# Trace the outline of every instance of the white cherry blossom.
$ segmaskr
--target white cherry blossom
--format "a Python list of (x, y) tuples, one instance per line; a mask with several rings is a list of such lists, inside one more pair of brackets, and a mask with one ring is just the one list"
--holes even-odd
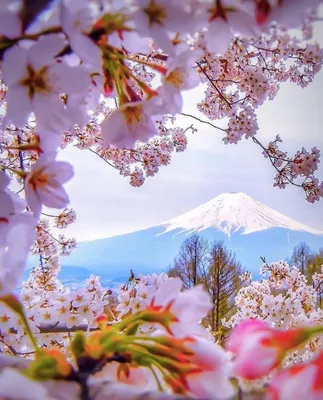
[(145, 142), (158, 133), (156, 125), (152, 119), (152, 116), (157, 114), (156, 109), (156, 98), (151, 98), (153, 99), (139, 101), (131, 103), (127, 103), (115, 110), (105, 119), (101, 125), (101, 131), (104, 142), (104, 148), (108, 148), (110, 144), (119, 148), (128, 147), (133, 148), (137, 140), (138, 141)]
[(35, 235), (34, 229), (36, 224), (36, 222), (32, 214), (28, 212), (10, 216), (10, 221), (7, 231), (1, 236), (0, 249), (0, 295), (8, 294), (15, 290), (23, 271), (28, 254)]
[(180, 2), (175, 2), (171, 0), (135, 0), (134, 3), (136, 9), (133, 16), (133, 21), (139, 35), (146, 37), (152, 37), (157, 46), (159, 47), (169, 54), (173, 52), (174, 47), (171, 42), (176, 33), (187, 33), (191, 31), (195, 32), (200, 21), (198, 17), (198, 10), (192, 6), (190, 1), (184, 0)]
[(42, 205), (52, 208), (63, 208), (68, 204), (69, 200), (68, 196), (63, 187), (63, 183), (65, 183), (73, 177), (73, 167), (68, 163), (55, 160), (55, 154), (48, 153), (42, 156), (34, 165), (26, 176), (25, 181), (25, 190), (27, 203), (36, 216), (40, 214)]
[(60, 96), (64, 94), (85, 93), (89, 85), (88, 73), (81, 67), (69, 67), (64, 62), (57, 63), (54, 58), (66, 45), (65, 39), (59, 35), (48, 35), (40, 39), (28, 48), (17, 45), (6, 51), (3, 63), (3, 80), (8, 87), (7, 104), (7, 111), (3, 124), (11, 123), (22, 128), (27, 123), (31, 112), (35, 114), (39, 131), (59, 132), (73, 126), (73, 116), (69, 115)]
[(91, 10), (88, 6), (88, 1), (84, 0), (72, 1), (64, 0), (61, 1), (60, 18), (63, 29), (69, 39), (69, 43), (73, 50), (85, 64), (93, 68), (96, 72), (101, 71), (102, 65), (102, 56), (101, 51), (91, 38), (86, 35), (90, 31), (94, 21), (95, 7), (93, 3)]

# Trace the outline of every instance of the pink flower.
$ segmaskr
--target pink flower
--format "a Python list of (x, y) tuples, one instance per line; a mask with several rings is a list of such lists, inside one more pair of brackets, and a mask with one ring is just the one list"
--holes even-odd
[(163, 85), (158, 90), (158, 92), (161, 97), (162, 103), (162, 111), (174, 114), (181, 111), (183, 101), (181, 91), (191, 89), (195, 87), (201, 82), (198, 74), (194, 67), (195, 62), (203, 58), (203, 53), (198, 50), (193, 51), (191, 50), (185, 50), (169, 58), (166, 65), (167, 71), (162, 80)]
[(231, 398), (234, 394), (234, 389), (230, 381), (231, 371), (231, 364), (229, 355), (221, 347), (207, 339), (201, 338), (194, 338), (194, 340), (190, 341), (185, 344), (195, 353), (189, 358), (192, 362), (201, 368), (201, 372), (191, 374), (186, 377), (189, 391), (200, 398), (225, 399)]
[(274, 329), (262, 321), (252, 320), (246, 320), (233, 330), (227, 345), (227, 349), (236, 354), (234, 370), (234, 374), (245, 379), (256, 379), (264, 376), (268, 374), (275, 368), (279, 366), (287, 351), (291, 350), (306, 341), (310, 334), (309, 328), (298, 328), (287, 330)]
[(4, 83), (8, 86), (7, 105), (7, 110), (3, 125), (11, 123), (17, 126), (25, 126), (32, 111), (36, 117), (38, 130), (53, 132), (69, 129), (74, 123), (73, 116), (68, 113), (61, 98), (61, 94), (83, 94), (87, 92), (89, 84), (89, 76), (85, 69), (79, 66), (73, 68), (62, 62), (57, 64), (55, 57), (66, 45), (66, 41), (61, 36), (52, 34), (42, 37), (34, 44), (28, 48), (15, 45), (5, 52), (2, 66)]
[(69, 39), (69, 43), (75, 54), (77, 54), (84, 64), (92, 67), (94, 71), (101, 71), (102, 65), (102, 56), (100, 48), (88, 37), (87, 33), (92, 30), (92, 25), (94, 24), (96, 15), (94, 6), (92, 9), (88, 6), (88, 0), (81, 0), (74, 2), (63, 0), (60, 5), (60, 18), (63, 29)]
[(1, 228), (5, 226), (9, 223), (9, 217), (14, 211), (14, 203), (12, 198), (7, 188), (10, 182), (10, 178), (8, 176), (4, 171), (0, 171), (0, 233), (3, 229)]
[(157, 135), (157, 128), (156, 123), (152, 120), (152, 116), (155, 112), (155, 98), (152, 99), (134, 102), (125, 104), (112, 112), (103, 122), (101, 126), (101, 131), (104, 142), (103, 148), (105, 149), (109, 147), (109, 145), (113, 145), (119, 148), (126, 147), (134, 147), (137, 140), (144, 142), (148, 141), (153, 136)]
[(179, 337), (187, 334), (187, 326), (189, 326), (189, 335), (206, 336), (206, 330), (201, 326), (200, 322), (207, 314), (211, 309), (213, 305), (209, 295), (203, 288), (201, 285), (196, 286), (182, 292), (180, 292), (182, 285), (180, 278), (175, 278), (168, 281), (158, 289), (154, 297), (154, 304), (157, 306), (169, 306), (170, 311), (176, 318), (177, 322), (171, 325), (171, 330), (174, 336)]
[(62, 185), (73, 177), (73, 169), (71, 165), (65, 162), (55, 161), (53, 154), (46, 154), (41, 157), (33, 166), (25, 179), (25, 191), (27, 203), (36, 216), (40, 214), (42, 205), (53, 208), (63, 208), (69, 203), (69, 198)]
[(291, 399), (296, 400), (301, 400), (305, 399), (312, 400), (319, 400), (323, 398), (323, 352), (317, 357), (308, 363), (301, 365), (296, 365), (282, 371), (273, 378), (268, 389), (266, 397), (267, 400), (287, 400)]

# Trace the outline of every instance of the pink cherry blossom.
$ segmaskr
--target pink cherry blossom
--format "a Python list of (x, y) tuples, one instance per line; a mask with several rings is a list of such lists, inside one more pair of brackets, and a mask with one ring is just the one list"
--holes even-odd
[(36, 216), (40, 214), (42, 205), (52, 208), (63, 208), (68, 204), (69, 200), (68, 196), (61, 184), (65, 183), (73, 177), (73, 169), (71, 165), (65, 162), (57, 161), (55, 160), (54, 155), (43, 155), (35, 164), (25, 178), (25, 190), (27, 203)]
[(260, 378), (268, 374), (275, 368), (279, 366), (285, 356), (287, 351), (292, 349), (304, 342), (306, 338), (306, 329), (299, 328), (291, 329), (286, 331), (277, 329), (270, 328), (267, 324), (261, 321), (253, 320), (244, 320), (238, 327), (234, 329), (227, 343), (227, 349), (235, 353), (234, 366), (234, 374), (245, 379), (253, 379)]
[(89, 32), (94, 22), (94, 16), (96, 16), (96, 7), (94, 6), (90, 9), (86, 0), (81, 0), (74, 2), (63, 0), (60, 6), (60, 17), (62, 26), (64, 31), (67, 35), (71, 46), (74, 51), (85, 64), (93, 68), (97, 72), (101, 70), (102, 64), (102, 58), (101, 51), (97, 45), (87, 36), (87, 32)]
[(5, 54), (2, 68), (4, 82), (8, 86), (7, 105), (7, 111), (4, 124), (12, 123), (21, 127), (27, 123), (32, 111), (35, 115), (39, 129), (52, 132), (70, 128), (73, 124), (71, 117), (68, 113), (60, 96), (62, 94), (83, 93), (88, 89), (89, 81), (87, 72), (81, 67), (69, 67), (63, 63), (56, 63), (54, 58), (66, 45), (65, 39), (58, 35), (49, 35), (40, 39), (35, 44), (28, 48), (17, 45), (9, 49)]
[(35, 235), (35, 230), (36, 221), (31, 213), (26, 212), (21, 214), (11, 215), (6, 231), (1, 233), (0, 252), (0, 294), (1, 296), (9, 294), (15, 289), (23, 272), (28, 254)]
[(266, 397), (267, 400), (287, 400), (291, 399), (300, 400), (304, 399), (317, 400), (321, 399), (323, 396), (322, 376), (323, 372), (323, 354), (321, 353), (308, 363), (292, 366), (289, 368), (284, 369), (276, 374), (271, 381)]
[(154, 109), (155, 99), (146, 100), (125, 104), (114, 111), (105, 119), (101, 125), (101, 131), (104, 141), (104, 148), (108, 148), (109, 145), (113, 145), (119, 148), (128, 147), (132, 148), (137, 141), (145, 142), (157, 133), (157, 128), (152, 119)]
[(220, 346), (212, 342), (208, 339), (200, 338), (194, 338), (193, 341), (187, 343), (187, 345), (194, 353), (191, 358), (193, 362), (200, 366), (202, 370), (200, 373), (189, 375), (187, 379), (189, 389), (192, 393), (200, 398), (225, 399), (231, 398), (236, 393), (230, 380), (232, 367), (229, 354), (224, 351)]
[(133, 18), (134, 24), (137, 30), (138, 34), (144, 37), (152, 37), (157, 46), (170, 54), (174, 51), (171, 40), (175, 35), (177, 33), (187, 33), (196, 29), (199, 23), (198, 8), (194, 8), (190, 3), (192, 2), (186, 0), (176, 3), (170, 0), (135, 0), (134, 3), (136, 8)]

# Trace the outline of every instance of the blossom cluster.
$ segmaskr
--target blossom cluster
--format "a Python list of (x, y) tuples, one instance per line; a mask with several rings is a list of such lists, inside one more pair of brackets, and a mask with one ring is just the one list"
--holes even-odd
[[(72, 291), (65, 288), (53, 276), (51, 288), (33, 293), (33, 282), (41, 286), (32, 276), (24, 285), (21, 294), (29, 327), (38, 344), (36, 349), (31, 348), (28, 338), (23, 334), (26, 326), (10, 309), (11, 299), (5, 301), (8, 308), (3, 305), (1, 318), (3, 328), (1, 332), (1, 351), (24, 356), (32, 359), (25, 366), (24, 376), (7, 367), (0, 375), (0, 394), (12, 399), (21, 393), (20, 385), (11, 385), (20, 381), (24, 388), (33, 388), (33, 395), (44, 393), (42, 398), (57, 398), (58, 392), (41, 383), (57, 380), (57, 384), (66, 380), (66, 390), (71, 391), (69, 399), (80, 398), (85, 389), (89, 392), (94, 388), (98, 390), (107, 381), (125, 383), (129, 388), (129, 397), (133, 387), (155, 390), (167, 390), (172, 393), (215, 399), (229, 399), (236, 393), (231, 381), (238, 378), (242, 386), (243, 379), (256, 383), (268, 374), (272, 376), (268, 390), (268, 398), (287, 399), (284, 392), (296, 394), (300, 380), (298, 376), (302, 371), (312, 377), (301, 393), (313, 399), (322, 394), (322, 389), (312, 381), (319, 378), (322, 369), (320, 349), (317, 345), (315, 354), (296, 366), (283, 360), (289, 359), (300, 346), (311, 347), (323, 330), (322, 323), (313, 325), (301, 318), (293, 323), (289, 329), (281, 329), (277, 323), (263, 321), (261, 315), (252, 319), (245, 318), (233, 330), (225, 346), (226, 350), (209, 338), (208, 331), (201, 324), (202, 319), (213, 305), (208, 294), (199, 285), (182, 292), (182, 283), (179, 278), (170, 278), (164, 273), (158, 275), (142, 276), (137, 278), (132, 275), (127, 283), (120, 288), (118, 297), (120, 302), (114, 310), (116, 314), (109, 317), (110, 291), (103, 290), (98, 278), (93, 276), (87, 281), (87, 290)], [(264, 266), (262, 272), (269, 275), (268, 280), (277, 291), (288, 283), (296, 288), (304, 286), (304, 277), (299, 275), (284, 262)], [(72, 382), (79, 383), (79, 373), (87, 377), (74, 393)], [(282, 371), (278, 367), (282, 364), (286, 365)], [(286, 321), (289, 313), (285, 309)], [(315, 313), (313, 309), (306, 314)]]
[[(19, 3), (4, 1), (0, 13), (1, 20), (2, 94), (1, 166), (2, 188), (8, 206), (2, 201), (0, 217), (6, 227), (9, 213), (15, 220), (20, 211), (10, 205), (16, 202), (9, 188), (10, 178), (15, 177), (25, 198), (25, 214), (32, 213), (38, 221), (43, 207), (64, 209), (70, 201), (63, 185), (73, 177), (73, 168), (69, 163), (56, 160), (58, 149), (72, 143), (81, 149), (89, 149), (130, 179), (132, 186), (141, 186), (146, 176), (153, 176), (161, 165), (169, 164), (172, 151), (183, 151), (187, 145), (186, 130), (197, 131), (192, 125), (184, 129), (175, 125), (175, 118), (167, 115), (182, 112), (182, 91), (198, 86), (201, 81), (207, 83), (207, 98), (198, 107), (212, 119), (229, 117), (226, 142), (236, 142), (243, 135), (254, 137), (257, 130), (255, 110), (267, 98), (273, 98), (281, 81), (293, 80), (303, 86), (312, 80), (322, 65), (322, 52), (318, 45), (305, 42), (311, 37), (309, 28), (316, 17), (307, 10), (318, 5), (317, 1), (304, 3), (291, 11), (289, 1), (266, 3), (266, 7), (260, 7), (257, 1), (236, 2), (228, 7), (220, 2), (194, 2), (187, 0), (176, 6), (167, 1), (134, 1), (127, 7), (113, 3), (100, 4), (85, 1), (73, 2), (66, 0), (53, 5), (45, 14), (36, 15), (27, 23)], [(300, 175), (306, 178), (302, 185), (311, 201), (318, 200), (322, 192), (321, 187), (313, 174), (317, 167), (319, 152), (313, 149), (312, 153), (299, 152), (283, 171), (290, 169), (291, 180)], [(58, 253), (66, 256), (75, 246), (75, 241), (61, 236), (56, 240), (40, 222), (34, 252), (38, 252), (43, 263), (56, 258)], [(284, 28), (298, 26), (305, 24), (302, 39), (293, 39)], [(61, 228), (74, 219), (73, 214), (61, 216), (56, 222)], [(213, 40), (215, 33), (221, 34), (221, 40)], [(12, 253), (11, 246), (6, 245), (6, 253)]]
[[(56, 398), (47, 393), (45, 387), (30, 380), (64, 380), (76, 383), (83, 399), (91, 385), (88, 380), (99, 371), (117, 381), (122, 376), (127, 383), (151, 384), (153, 388), (203, 397), (228, 398), (235, 392), (229, 378), (261, 379), (284, 361), (288, 351), (308, 342), (305, 353), (317, 351), (322, 344), (315, 336), (322, 328), (297, 327), (301, 324), (322, 323), (321, 312), (316, 309), (316, 293), (296, 270), (284, 264), (268, 266), (269, 278), (244, 288), (237, 297), (238, 312), (227, 324), (232, 327), (246, 318), (266, 319), (274, 328), (261, 321), (249, 321), (239, 327), (228, 344), (229, 353), (214, 342), (200, 321), (214, 305), (200, 286), (182, 292), (181, 280), (164, 275), (134, 278), (119, 291), (117, 306), (111, 291), (102, 287), (98, 278), (91, 276), (83, 288), (74, 290), (64, 287), (58, 280), (59, 256), (68, 256), (77, 242), (55, 232), (75, 221), (76, 213), (68, 208), (69, 198), (64, 186), (74, 176), (73, 165), (57, 159), (58, 152), (71, 144), (82, 150), (89, 150), (114, 167), (136, 187), (142, 185), (146, 177), (154, 176), (161, 166), (169, 164), (172, 153), (184, 151), (187, 145), (187, 131), (196, 132), (195, 126), (178, 127), (175, 115), (182, 112), (183, 91), (206, 83), (205, 99), (196, 107), (211, 120), (227, 119), (224, 143), (237, 143), (243, 136), (251, 137), (258, 146), (256, 109), (266, 100), (274, 98), (281, 82), (290, 81), (305, 88), (322, 66), (322, 51), (317, 44), (309, 42), (319, 0), (298, 1), (295, 8), (293, 0), (199, 1), (142, 0), (108, 1), (66, 0), (50, 2), (46, 10), (23, 1), (5, 0), (0, 3), (0, 55), (1, 61), (0, 114), (0, 348), (2, 352), (33, 358), (23, 376), (10, 368), (0, 374), (0, 397), (10, 398), (15, 387), (20, 391), (19, 378), (26, 392), (38, 392), (40, 398)], [(314, 176), (320, 155), (317, 149), (299, 151), (292, 159), (278, 149), (277, 138), (264, 151), (278, 172), (277, 185), (281, 187), (299, 178), (305, 178), (301, 185), (311, 203), (322, 197), (322, 186)], [(29, 278), (22, 286), (20, 303), (14, 294), (30, 251), (39, 258), (39, 265), (32, 269)], [(269, 392), (274, 396), (299, 371), (288, 369), (275, 377)], [(301, 368), (311, 379), (307, 390), (318, 391), (312, 384), (322, 359), (302, 356), (310, 364)], [(251, 352), (261, 350), (265, 355), (266, 366), (248, 363)], [(302, 27), (302, 38), (293, 38), (287, 29)], [(256, 336), (242, 349), (243, 332)], [(60, 210), (58, 215), (48, 214), (44, 207)], [(231, 353), (235, 355), (235, 366), (232, 370)], [(278, 328), (293, 328), (288, 334)], [(53, 218), (52, 224), (45, 219), (46, 214)]]
[[(278, 143), (282, 141), (279, 135), (277, 135), (274, 141), (269, 142), (267, 149), (263, 146), (263, 153), (264, 157), (269, 158), (272, 164), (277, 171), (274, 186), (278, 186), (280, 188), (285, 188), (287, 184), (292, 183), (303, 188), (306, 194), (307, 200), (312, 203), (318, 200), (323, 194), (323, 182), (320, 183), (318, 179), (314, 176), (314, 172), (318, 169), (318, 164), (320, 161), (320, 150), (315, 147), (309, 152), (303, 147), (301, 151), (297, 151), (293, 157), (289, 157), (287, 153), (279, 149)], [(299, 184), (294, 182), (298, 179), (302, 180)]]
[[(323, 312), (318, 303), (318, 297), (320, 282), (319, 278), (316, 286), (310, 285), (307, 281), (306, 277), (300, 272), (298, 268), (289, 266), (286, 262), (277, 262), (269, 265), (265, 263), (261, 268), (260, 272), (262, 279), (259, 281), (246, 281), (245, 286), (241, 288), (236, 297), (235, 302), (237, 309), (236, 313), (228, 320), (223, 323), (230, 328), (237, 326), (245, 320), (250, 318), (261, 321), (266, 321), (270, 326), (278, 328), (291, 329), (300, 325), (314, 325), (323, 323)], [(323, 343), (321, 337), (314, 337), (307, 345), (286, 355), (283, 365), (287, 366), (311, 360), (323, 347)], [(263, 380), (256, 382), (249, 382), (241, 381), (241, 385), (246, 389), (250, 389), (255, 388), (255, 385), (263, 384), (268, 381), (269, 377), (265, 377)]]
[[(79, 329), (87, 330), (97, 328), (95, 318), (104, 313), (114, 319), (114, 315), (110, 305), (111, 290), (103, 288), (98, 276), (90, 276), (80, 288), (74, 290), (63, 285), (57, 277), (60, 269), (48, 265), (34, 268), (30, 273), (28, 280), (23, 283), (19, 294), (24, 308), (26, 317), (37, 341), (41, 347), (55, 346), (66, 350), (69, 339), (72, 331)], [(4, 305), (0, 304), (0, 315), (1, 327), (0, 334), (1, 342), (0, 347), (2, 352), (29, 356), (34, 354), (25, 330), (18, 317)]]

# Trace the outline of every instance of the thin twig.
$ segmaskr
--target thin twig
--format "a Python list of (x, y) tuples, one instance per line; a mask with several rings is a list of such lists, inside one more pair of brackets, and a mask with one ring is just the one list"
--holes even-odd
[(227, 130), (223, 128), (221, 128), (215, 125), (208, 121), (203, 120), (193, 115), (181, 112), (180, 114), (187, 117), (190, 117), (198, 121), (199, 122), (209, 125), (214, 128), (222, 131), (227, 133)]
[(88, 148), (89, 151), (96, 155), (104, 161), (110, 166), (116, 169), (118, 168), (112, 164), (98, 153), (90, 148)]
[(214, 83), (212, 79), (210, 77), (206, 72), (203, 66), (198, 62), (196, 64), (198, 65), (202, 72), (208, 80), (212, 86), (218, 93), (223, 100), (227, 103), (230, 108), (232, 108), (231, 104), (226, 98), (223, 94)]

